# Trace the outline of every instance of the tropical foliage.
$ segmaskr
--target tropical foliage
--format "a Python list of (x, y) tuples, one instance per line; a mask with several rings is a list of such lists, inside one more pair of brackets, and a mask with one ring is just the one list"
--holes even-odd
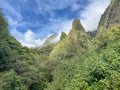
[[(2, 13), (0, 11), (0, 90), (120, 90), (120, 28), (119, 19), (115, 18), (120, 16), (119, 13), (115, 12), (117, 16), (113, 17), (110, 21), (111, 22), (107, 23), (109, 20), (108, 18), (111, 8), (115, 10), (116, 2), (119, 3), (119, 0), (112, 0), (110, 5), (103, 16), (102, 16), (98, 30), (98, 32), (95, 31), (86, 33), (80, 22), (80, 20), (76, 19), (73, 22), (72, 28), (69, 34), (67, 36), (63, 31), (59, 42), (55, 43), (51, 43), (51, 41), (53, 41), (57, 35), (53, 35), (48, 38), (44, 43), (42, 48), (30, 48), (24, 47), (15, 39), (10, 35), (7, 22), (4, 18)], [(110, 16), (114, 16), (114, 12), (112, 12)], [(118, 6), (116, 10), (120, 9), (118, 8)], [(115, 24), (114, 21), (111, 20), (115, 20)]]

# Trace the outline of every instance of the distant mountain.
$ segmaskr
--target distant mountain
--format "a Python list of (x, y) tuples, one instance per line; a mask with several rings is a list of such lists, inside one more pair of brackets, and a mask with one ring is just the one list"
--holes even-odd
[(111, 0), (111, 3), (110, 4), (103, 15), (102, 16), (100, 20), (100, 22), (98, 28), (98, 33), (105, 31), (113, 26), (120, 25), (120, 0)]
[(49, 36), (45, 41), (41, 47), (46, 47), (51, 44), (57, 43), (57, 40), (56, 39), (58, 35), (57, 34), (53, 34)]
[(50, 58), (54, 57), (55, 58), (61, 59), (62, 57), (62, 59), (65, 58), (71, 58), (74, 54), (82, 52), (84, 52), (84, 51), (87, 47), (87, 42), (89, 41), (89, 37), (85, 31), (82, 25), (81, 24), (79, 19), (75, 19), (72, 24), (72, 29), (71, 29), (69, 34), (67, 35), (69, 36), (67, 36), (58, 42), (56, 46), (55, 46), (50, 54)]
[(52, 50), (58, 41), (58, 35), (57, 34), (53, 34), (51, 35), (47, 38), (43, 44), (37, 51), (41, 54), (49, 56), (49, 54)]

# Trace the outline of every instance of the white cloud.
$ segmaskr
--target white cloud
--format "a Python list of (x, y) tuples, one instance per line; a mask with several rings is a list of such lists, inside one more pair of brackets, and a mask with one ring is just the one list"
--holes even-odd
[(72, 4), (71, 9), (73, 11), (75, 11), (79, 9), (80, 7), (80, 5), (79, 4), (75, 2), (75, 3)]
[[(38, 36), (43, 32), (39, 33), (35, 33), (31, 30), (28, 29), (25, 33), (23, 33), (19, 32), (19, 30), (13, 29), (11, 31), (12, 36), (13, 36), (24, 46), (26, 46), (30, 48), (33, 47), (40, 47), (48, 37), (49, 36), (52, 34), (47, 35), (44, 39), (40, 39)], [(59, 35), (54, 39), (50, 42), (55, 43), (60, 40), (61, 33), (62, 31), (66, 33), (67, 34), (68, 34), (71, 28), (72, 24), (72, 20), (66, 20), (64, 21), (60, 20), (56, 20), (52, 22), (44, 28), (44, 30), (48, 30), (51, 29)]]
[(36, 38), (37, 34), (28, 29), (27, 32), (23, 33), (22, 33), (15, 29), (11, 30), (12, 37), (13, 36), (24, 46), (26, 46), (30, 48), (33, 47), (38, 47), (42, 45), (44, 43), (45, 39), (38, 39)]
[[(50, 12), (49, 13), (52, 18), (49, 19), (50, 23), (42, 26), (40, 22), (36, 21), (31, 22), (23, 21), (22, 22), (22, 18), (21, 14), (6, 1), (2, 0), (0, 0), (0, 5), (2, 5), (3, 10), (8, 11), (15, 16), (14, 20), (12, 17), (7, 16), (8, 21), (10, 25), (10, 26), (15, 27), (14, 28), (18, 26), (22, 26), (27, 28), (27, 26), (39, 27), (37, 26), (39, 26), (41, 30), (37, 32), (41, 32), (39, 33), (35, 33), (31, 30), (27, 30), (27, 32), (23, 33), (19, 32), (19, 30), (13, 29), (12, 28), (11, 33), (23, 46), (32, 47), (38, 47), (42, 45), (45, 40), (47, 36), (49, 34), (49, 35), (53, 33), (50, 32), (54, 32), (58, 33), (58, 34), (57, 38), (52, 41), (55, 42), (59, 40), (62, 31), (64, 31), (67, 35), (72, 27), (72, 19), (68, 19), (65, 17), (64, 17), (57, 19), (54, 15), (54, 10), (58, 10), (63, 9), (69, 7), (73, 12), (77, 11), (81, 8), (80, 4), (79, 4), (76, 2), (81, 0), (61, 0), (63, 1), (57, 0), (47, 0), (47, 3), (46, 0), (34, 0), (38, 3), (37, 4), (35, 9), (36, 13), (41, 14), (45, 14), (46, 12)], [(84, 9), (81, 13), (81, 9), (78, 16), (81, 20), (81, 22), (87, 31), (91, 31), (97, 29), (98, 23), (100, 19), (101, 15), (110, 2), (110, 0), (88, 0), (91, 2), (85, 7), (84, 8)], [(47, 35), (42, 35), (45, 36), (46, 36), (44, 39), (40, 39), (39, 36), (40, 35), (41, 35), (41, 37), (43, 32)], [(24, 0), (22, 1), (26, 2), (29, 0)]]
[(13, 20), (11, 17), (7, 16), (6, 15), (7, 20), (10, 25), (10, 26), (15, 27), (18, 25), (18, 21), (17, 20)]
[(65, 32), (67, 35), (72, 27), (72, 23), (73, 19), (64, 19), (66, 18), (59, 19), (53, 18), (55, 19), (50, 19), (50, 23), (43, 28), (43, 30), (47, 30), (45, 31), (49, 30), (50, 32), (50, 30), (56, 32), (58, 34), (62, 33), (60, 32)]
[[(71, 7), (72, 10), (74, 10), (78, 9), (79, 5), (78, 7), (77, 2), (78, 1), (80, 0), (61, 0), (63, 1), (59, 0), (35, 0), (37, 4), (37, 6), (34, 10), (37, 12), (35, 13), (41, 14), (45, 14), (46, 12), (50, 13), (54, 10), (59, 10), (69, 7)], [(74, 2), (74, 6), (73, 4)]]
[(59, 29), (62, 31), (66, 33), (67, 34), (68, 34), (72, 27), (72, 21), (74, 20), (66, 20), (68, 21), (64, 21), (61, 28)]
[[(74, 20), (70, 19), (72, 20), (54, 20), (56, 19), (52, 20), (52, 23), (48, 25), (46, 29), (50, 30), (48, 29), (50, 28), (57, 33), (57, 37), (52, 40), (51, 39), (51, 43), (55, 43), (59, 41), (61, 36), (61, 32), (65, 32), (68, 36), (68, 34), (70, 31), (72, 27), (72, 21)], [(54, 22), (54, 23), (53, 24), (53, 22)]]
[(100, 1), (96, 0), (90, 0), (90, 5), (89, 3), (87, 7), (85, 7), (85, 8), (80, 14), (81, 22), (86, 30), (87, 31), (92, 31), (97, 29), (98, 25), (101, 15), (102, 15), (109, 4), (110, 2), (110, 0), (98, 0)]
[[(55, 26), (57, 26), (57, 30), (55, 30), (59, 32), (57, 32), (58, 34), (58, 36), (54, 39), (51, 41), (54, 43), (59, 41), (61, 36), (61, 32), (65, 32), (68, 36), (68, 34), (70, 31), (72, 27), (72, 21), (74, 20), (67, 20), (63, 21), (59, 20), (61, 21), (57, 22), (58, 25)], [(54, 23), (53, 26), (54, 28)]]
[[(78, 16), (80, 19), (82, 24), (86, 30), (87, 31), (92, 31), (97, 29), (99, 21), (101, 16), (104, 12), (107, 6), (109, 5), (110, 1), (111, 0), (98, 0), (100, 1), (94, 0), (89, 0), (90, 3), (85, 7), (84, 8), (84, 9), (81, 13), (81, 9), (79, 14)], [(47, 2), (41, 2), (41, 0), (36, 0), (37, 4), (38, 2), (37, 12), (40, 13), (44, 14), (45, 12), (49, 12), (54, 17), (54, 13), (51, 11), (56, 10), (63, 9), (70, 6), (71, 10), (74, 11), (79, 10), (81, 6), (79, 6), (81, 5), (76, 2), (79, 0), (66, 0), (62, 1), (56, 0), (57, 1), (51, 0), (50, 1), (46, 3)], [(70, 24), (68, 25), (68, 22), (65, 21), (67, 20), (64, 20), (62, 21), (62, 19), (61, 20), (62, 22), (60, 23), (59, 22), (55, 23), (52, 20), (52, 26), (51, 24), (45, 27), (45, 28), (49, 28), (47, 27), (54, 29), (52, 30), (57, 29), (55, 30), (59, 32), (58, 27), (60, 27), (60, 29), (64, 30), (62, 29), (66, 29), (63, 31), (66, 31), (68, 34), (69, 30), (71, 27), (72, 26)], [(67, 27), (69, 26), (70, 27), (70, 28), (69, 28)], [(56, 20), (54, 18), (52, 19)], [(66, 23), (66, 25), (64, 24)]]
[(19, 19), (22, 18), (22, 15), (16, 10), (11, 6), (13, 5), (11, 5), (5, 0), (0, 0), (0, 4), (4, 12), (8, 12)]
[[(51, 23), (50, 23), (43, 28), (41, 29), (44, 31), (49, 32), (51, 29), (52, 32), (56, 32), (58, 35), (56, 38), (51, 41), (52, 42), (56, 42), (60, 40), (61, 32), (66, 32), (64, 33), (68, 34), (72, 27), (72, 21), (74, 20), (70, 19), (72, 20), (67, 19), (63, 18), (65, 19), (50, 19)], [(49, 34), (50, 35), (53, 33)]]

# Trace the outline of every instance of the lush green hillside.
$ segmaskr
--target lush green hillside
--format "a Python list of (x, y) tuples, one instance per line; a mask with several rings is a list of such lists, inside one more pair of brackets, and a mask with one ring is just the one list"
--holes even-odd
[(118, 26), (114, 26), (116, 27), (113, 27), (103, 34), (100, 34), (95, 37), (90, 43), (89, 41), (89, 46), (86, 52), (82, 54), (80, 53), (69, 60), (64, 60), (60, 61), (55, 70), (53, 74), (54, 78), (54, 80), (49, 86), (47, 90), (119, 90), (120, 88), (120, 51), (119, 53), (120, 45), (120, 27)]
[(53, 35), (48, 38), (43, 45), (42, 48), (36, 48), (32, 49), (25, 47), (21, 46), (21, 44), (15, 39), (10, 35), (7, 22), (4, 18), (2, 13), (0, 11), (0, 90), (120, 90), (120, 24), (119, 20), (120, 12), (119, 14), (120, 8), (120, 4), (119, 0), (112, 0), (111, 3), (102, 16), (100, 21), (99, 26), (97, 31), (90, 32), (86, 32), (81, 24), (79, 19), (76, 19), (73, 21), (72, 28), (67, 36), (64, 32), (61, 33), (61, 37), (59, 42), (54, 42), (54, 40), (57, 36), (58, 35)]
[(85, 31), (82, 25), (81, 24), (79, 19), (75, 19), (73, 22), (72, 26), (72, 30), (71, 28), (69, 35), (68, 33), (68, 36), (64, 35), (66, 36), (61, 40), (59, 41), (50, 54), (50, 58), (64, 59), (68, 59), (72, 57), (74, 56), (72, 55), (74, 55), (81, 52), (81, 53), (84, 52), (87, 47), (87, 42), (89, 41), (89, 37)]
[[(120, 16), (119, 9), (120, 9), (119, 0), (112, 0), (111, 3), (101, 18), (100, 23), (98, 29), (98, 33), (91, 41), (90, 39), (88, 43), (86, 43), (88, 48), (82, 53), (80, 51), (79, 53), (74, 55), (73, 58), (69, 59), (65, 58), (59, 61), (59, 63), (55, 69), (53, 73), (53, 82), (49, 84), (47, 90), (119, 90), (120, 88), (120, 54), (119, 50), (120, 44), (120, 25), (119, 20)], [(83, 49), (79, 48), (79, 50), (83, 51)], [(73, 37), (75, 36), (73, 32), (72, 33)], [(65, 43), (70, 40), (66, 40)], [(90, 36), (91, 34), (90, 32), (90, 34), (88, 33)], [(75, 40), (74, 38), (73, 43)], [(63, 43), (59, 44), (62, 45)], [(67, 53), (70, 54), (71, 52)]]
[[(43, 90), (44, 87), (46, 87), (46, 85), (45, 83), (49, 82), (49, 78), (48, 80), (49, 75), (45, 65), (46, 60), (49, 58), (42, 55), (40, 55), (37, 51), (33, 49), (29, 49), (26, 47), (21, 46), (21, 44), (15, 39), (11, 36), (10, 36), (7, 25), (8, 25), (1, 12), (0, 14), (0, 90), (35, 90), (34, 88), (38, 87), (39, 89), (36, 90), (42, 90)], [(30, 89), (31, 87), (32, 89)]]

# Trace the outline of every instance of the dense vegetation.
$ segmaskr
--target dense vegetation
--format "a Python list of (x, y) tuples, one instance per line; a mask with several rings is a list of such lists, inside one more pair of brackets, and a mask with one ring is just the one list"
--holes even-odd
[[(53, 44), (53, 43), (50, 42), (58, 35), (53, 35), (48, 38), (42, 48), (29, 49), (29, 48), (21, 46), (21, 44), (15, 39), (11, 36), (8, 29), (8, 25), (1, 12), (0, 13), (0, 90), (120, 90), (120, 23), (119, 19), (117, 19), (118, 21), (114, 23), (110, 18), (110, 22), (112, 22), (112, 26), (111, 23), (107, 23), (103, 20), (109, 20), (107, 16), (109, 16), (110, 10), (107, 9), (107, 10), (103, 16), (100, 24), (98, 29), (98, 33), (96, 35), (96, 31), (87, 33), (82, 26), (79, 20), (78, 19), (74, 19), (72, 28), (69, 34), (67, 36), (63, 31), (59, 42)], [(116, 6), (116, 3), (120, 3), (119, 0), (112, 0), (111, 5), (109, 7), (115, 8), (114, 5)], [(117, 12), (117, 16), (113, 17), (112, 18), (120, 18)], [(112, 12), (111, 16), (113, 15), (114, 16), (114, 12)], [(110, 27), (105, 28), (104, 25)], [(120, 6), (118, 9), (118, 6), (116, 10), (120, 9)]]
[(94, 39), (89, 43), (89, 47), (85, 53), (84, 51), (84, 54), (79, 53), (79, 54), (68, 60), (61, 60), (55, 69), (54, 73), (53, 71), (54, 81), (49, 85), (49, 89), (47, 90), (119, 90), (120, 88), (120, 26), (115, 26), (103, 34), (97, 35), (95, 39)]
[(89, 40), (89, 36), (88, 35), (85, 31), (82, 25), (81, 24), (79, 19), (75, 19), (73, 22), (72, 28), (67, 36), (63, 33), (62, 34), (61, 39), (63, 39), (59, 41), (55, 47), (54, 47), (49, 56), (51, 58), (64, 59), (68, 59), (73, 57), (75, 53), (76, 54), (80, 52), (82, 52), (80, 53), (84, 52), (87, 47), (87, 44)]
[(11, 36), (9, 33), (7, 26), (8, 25), (1, 12), (0, 14), (0, 90), (34, 90), (40, 90), (46, 87), (46, 83), (49, 82), (49, 78), (50, 76), (46, 68), (44, 63), (47, 62), (48, 58), (45, 56), (41, 54), (36, 50), (32, 49), (28, 49), (27, 47), (20, 46), (22, 45), (12, 37)]

